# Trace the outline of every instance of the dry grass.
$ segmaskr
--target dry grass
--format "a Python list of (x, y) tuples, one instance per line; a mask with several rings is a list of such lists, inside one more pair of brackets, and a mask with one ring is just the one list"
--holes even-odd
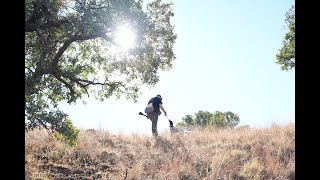
[(25, 173), (26, 179), (109, 179), (146, 180), (151, 179), (188, 180), (245, 179), (295, 179), (295, 132), (294, 123), (283, 126), (274, 125), (270, 128), (262, 129), (243, 128), (235, 129), (214, 129), (196, 130), (187, 135), (179, 135), (171, 136), (169, 132), (163, 133), (157, 142), (150, 136), (136, 134), (128, 135), (114, 135), (105, 131), (91, 132), (81, 131), (78, 144), (74, 147), (69, 147), (43, 131), (36, 130), (26, 133), (26, 143), (25, 148), (26, 168)]

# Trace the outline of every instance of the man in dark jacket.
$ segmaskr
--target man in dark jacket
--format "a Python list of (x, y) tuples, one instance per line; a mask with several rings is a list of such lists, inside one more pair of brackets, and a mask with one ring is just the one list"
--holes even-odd
[(163, 106), (162, 105), (162, 99), (161, 95), (157, 95), (156, 97), (150, 99), (148, 103), (149, 106), (151, 102), (154, 108), (154, 112), (150, 113), (147, 114), (147, 118), (151, 120), (152, 122), (152, 132), (153, 136), (157, 137), (158, 136), (157, 125), (158, 117), (161, 113), (160, 108), (166, 117), (167, 115), (167, 114)]

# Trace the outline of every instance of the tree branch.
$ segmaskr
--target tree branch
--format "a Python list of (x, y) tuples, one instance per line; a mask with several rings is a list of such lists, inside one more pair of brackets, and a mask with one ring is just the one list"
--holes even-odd
[[(108, 86), (114, 88), (114, 89), (121, 86), (124, 87), (124, 85), (120, 82), (104, 83), (99, 82), (95, 82), (88, 80), (72, 77), (72, 76), (67, 74), (63, 72), (60, 72), (61, 76), (66, 78), (78, 84), (81, 88), (85, 89), (86, 92), (89, 98), (89, 94), (87, 88), (90, 85), (95, 85)], [(122, 92), (125, 92), (120, 89), (118, 89)], [(83, 82), (87, 84), (85, 84), (81, 83)]]
[(29, 70), (31, 72), (32, 72), (34, 71), (30, 68), (26, 66), (24, 67)]
[(46, 49), (46, 54), (42, 55), (44, 56), (44, 59), (47, 53), (48, 55), (50, 53), (50, 49), (46, 40), (43, 36), (42, 33), (41, 33), (39, 28), (36, 28), (36, 31), (38, 35), (40, 38), (40, 44), (43, 44), (45, 51)]
[(67, 20), (59, 20), (61, 21), (48, 20), (48, 22), (42, 25), (39, 25), (35, 22), (28, 22), (28, 20), (25, 24), (25, 32), (33, 32), (37, 30), (37, 28), (38, 26), (40, 30), (43, 30), (54, 27), (57, 28), (58, 28), (63, 24), (69, 21)]
[(44, 73), (42, 65), (42, 61), (40, 61), (42, 60), (38, 61), (34, 72), (31, 76), (29, 80), (28, 78), (24, 81), (26, 81), (27, 86), (29, 90), (28, 92), (31, 94), (32, 94), (37, 91), (39, 91), (36, 88), (36, 84), (40, 82), (43, 74), (44, 74)]
[(89, 98), (89, 94), (87, 89), (85, 85), (75, 79), (74, 77), (70, 76), (63, 72), (61, 72), (61, 76), (62, 76), (69, 79), (70, 80), (76, 83), (82, 88), (85, 90)]
[(75, 100), (75, 95), (74, 97), (75, 92), (71, 85), (64, 80), (59, 76), (57, 74), (53, 74), (55, 78), (56, 78), (61, 82), (64, 84), (65, 84), (66, 87), (70, 90), (70, 94), (71, 98), (67, 101), (69, 103)]
[(76, 35), (67, 40), (60, 49), (58, 53), (55, 56), (52, 61), (52, 66), (54, 73), (58, 73), (58, 62), (61, 57), (66, 50), (71, 44), (72, 43), (76, 41), (83, 41), (93, 39), (100, 37), (104, 38), (104, 39), (113, 43), (115, 42), (110, 38), (103, 32), (100, 32), (100, 33), (89, 35)]
[[(70, 91), (71, 99), (68, 100), (68, 102), (72, 102), (75, 98), (74, 96), (75, 92), (71, 85), (63, 79), (60, 77), (64, 77), (78, 84), (81, 88), (85, 89), (85, 90), (89, 97), (89, 95), (88, 91), (86, 87), (90, 85), (103, 85), (114, 86), (115, 84), (102, 83), (98, 82), (97, 83), (92, 81), (75, 78), (66, 74), (59, 70), (58, 65), (59, 60), (62, 56), (63, 54), (72, 43), (76, 41), (83, 41), (93, 39), (100, 37), (104, 39), (113, 43), (114, 43), (113, 40), (106, 35), (105, 32), (95, 33), (97, 34), (87, 35), (79, 35), (77, 34), (72, 37), (66, 41), (65, 41), (63, 45), (58, 52), (54, 57), (51, 64), (52, 68), (50, 72), (47, 70), (49, 72), (44, 72), (44, 69), (41, 64), (41, 59), (38, 63), (37, 67), (33, 76), (34, 81), (30, 84), (32, 88), (33, 88), (36, 83), (40, 81), (42, 76), (44, 73), (48, 73), (52, 74), (55, 78), (64, 84)], [(41, 40), (45, 47), (45, 49), (49, 49), (48, 48), (44, 39), (41, 35), (40, 31), (38, 28), (37, 30)], [(81, 82), (85, 82), (86, 84), (81, 83)]]

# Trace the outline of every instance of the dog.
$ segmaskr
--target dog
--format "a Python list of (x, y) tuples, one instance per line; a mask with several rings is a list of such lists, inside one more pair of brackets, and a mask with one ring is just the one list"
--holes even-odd
[(169, 119), (168, 118), (169, 122), (169, 126), (171, 135), (176, 134), (186, 134), (191, 132), (191, 131), (178, 128), (174, 127), (173, 122)]
[[(169, 124), (169, 126), (171, 135), (176, 134), (187, 134), (191, 132), (191, 131), (178, 128), (174, 127), (173, 122), (169, 119), (168, 118)], [(148, 116), (141, 112), (139, 112), (139, 115), (146, 116), (144, 117), (148, 118)]]

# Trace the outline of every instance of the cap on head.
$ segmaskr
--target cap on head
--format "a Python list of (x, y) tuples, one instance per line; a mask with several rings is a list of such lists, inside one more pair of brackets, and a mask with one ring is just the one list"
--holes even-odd
[(161, 99), (162, 99), (161, 95), (158, 94), (156, 97), (157, 97)]

